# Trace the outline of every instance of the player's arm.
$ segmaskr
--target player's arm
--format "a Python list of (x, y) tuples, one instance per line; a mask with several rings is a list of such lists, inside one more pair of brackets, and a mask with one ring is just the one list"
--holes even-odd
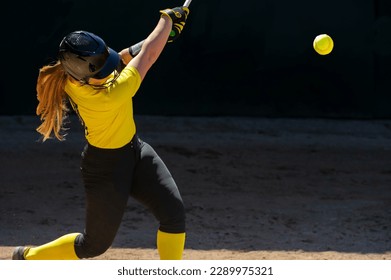
[(150, 68), (155, 62), (160, 55), (166, 43), (174, 41), (180, 34), (185, 24), (189, 11), (188, 7), (177, 7), (172, 9), (167, 9), (160, 11), (161, 17), (153, 32), (143, 41), (127, 49), (129, 54), (125, 54), (125, 50), (121, 51), (123, 54), (124, 60), (130, 60), (129, 64), (135, 67), (139, 72), (142, 80)]
[[(148, 71), (158, 58), (163, 50), (167, 42), (167, 38), (168, 38), (171, 31), (172, 25), (172, 21), (170, 17), (166, 15), (162, 14), (157, 25), (150, 35), (146, 38), (142, 46), (140, 53), (132, 59), (130, 60), (129, 64), (137, 69), (140, 75), (142, 80), (143, 80)], [(129, 53), (129, 57), (131, 58), (131, 55)]]
[[(178, 38), (182, 31), (185, 25), (188, 16), (190, 12), (189, 8), (186, 6), (181, 6), (183, 7), (178, 7), (170, 9), (161, 10), (160, 13), (170, 17), (172, 20), (172, 29), (168, 38), (167, 42), (169, 43), (174, 41)], [(126, 65), (139, 53), (145, 41), (143, 40), (133, 45), (128, 48), (124, 49), (119, 53), (122, 59), (122, 64)]]

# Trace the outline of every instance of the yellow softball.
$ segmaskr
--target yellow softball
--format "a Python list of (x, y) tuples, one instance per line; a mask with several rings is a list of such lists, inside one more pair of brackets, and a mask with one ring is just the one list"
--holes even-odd
[(330, 53), (333, 49), (334, 45), (333, 39), (328, 35), (326, 34), (321, 34), (317, 36), (316, 36), (313, 42), (313, 46), (316, 52), (321, 55), (326, 55)]

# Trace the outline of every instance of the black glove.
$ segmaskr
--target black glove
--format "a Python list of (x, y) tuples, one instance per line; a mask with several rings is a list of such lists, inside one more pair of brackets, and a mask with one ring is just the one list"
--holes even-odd
[(188, 15), (190, 12), (188, 8), (183, 6), (181, 7), (177, 7), (170, 9), (170, 8), (163, 10), (160, 11), (160, 13), (168, 16), (172, 19), (173, 23), (172, 29), (168, 39), (168, 42), (172, 42), (178, 38), (182, 31), (185, 25)]

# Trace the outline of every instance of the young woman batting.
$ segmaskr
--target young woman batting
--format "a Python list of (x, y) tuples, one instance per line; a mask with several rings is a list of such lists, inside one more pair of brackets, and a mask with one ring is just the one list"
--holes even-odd
[(35, 247), (20, 246), (15, 248), (12, 259), (23, 260), (50, 260), (91, 258), (102, 254), (111, 246), (121, 222), (130, 195), (149, 209), (160, 223), (157, 235), (157, 247), (161, 259), (181, 259), (185, 242), (185, 212), (181, 196), (175, 182), (166, 166), (150, 145), (143, 141), (137, 136), (133, 113), (132, 98), (136, 93), (146, 74), (158, 58), (167, 43), (175, 40), (180, 35), (190, 10), (186, 7), (177, 7), (160, 11), (161, 16), (155, 28), (144, 42), (140, 52), (135, 56), (131, 56), (131, 48), (127, 48), (118, 53), (108, 47), (102, 39), (94, 34), (86, 31), (76, 31), (67, 35), (60, 43), (58, 61), (54, 64), (44, 66), (40, 70), (37, 82), (37, 97), (39, 101), (37, 112), (43, 122), (37, 129), (45, 141), (53, 135), (62, 141), (63, 118), (67, 115), (67, 98), (84, 126), (87, 143), (82, 154), (81, 171), (85, 188), (86, 202), (86, 218), (84, 233), (70, 233), (46, 244)]

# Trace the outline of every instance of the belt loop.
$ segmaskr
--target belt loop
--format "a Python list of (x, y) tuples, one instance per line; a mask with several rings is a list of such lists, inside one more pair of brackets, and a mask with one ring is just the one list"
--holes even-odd
[(138, 137), (136, 133), (131, 140), (130, 143), (130, 147), (133, 149), (138, 146)]

